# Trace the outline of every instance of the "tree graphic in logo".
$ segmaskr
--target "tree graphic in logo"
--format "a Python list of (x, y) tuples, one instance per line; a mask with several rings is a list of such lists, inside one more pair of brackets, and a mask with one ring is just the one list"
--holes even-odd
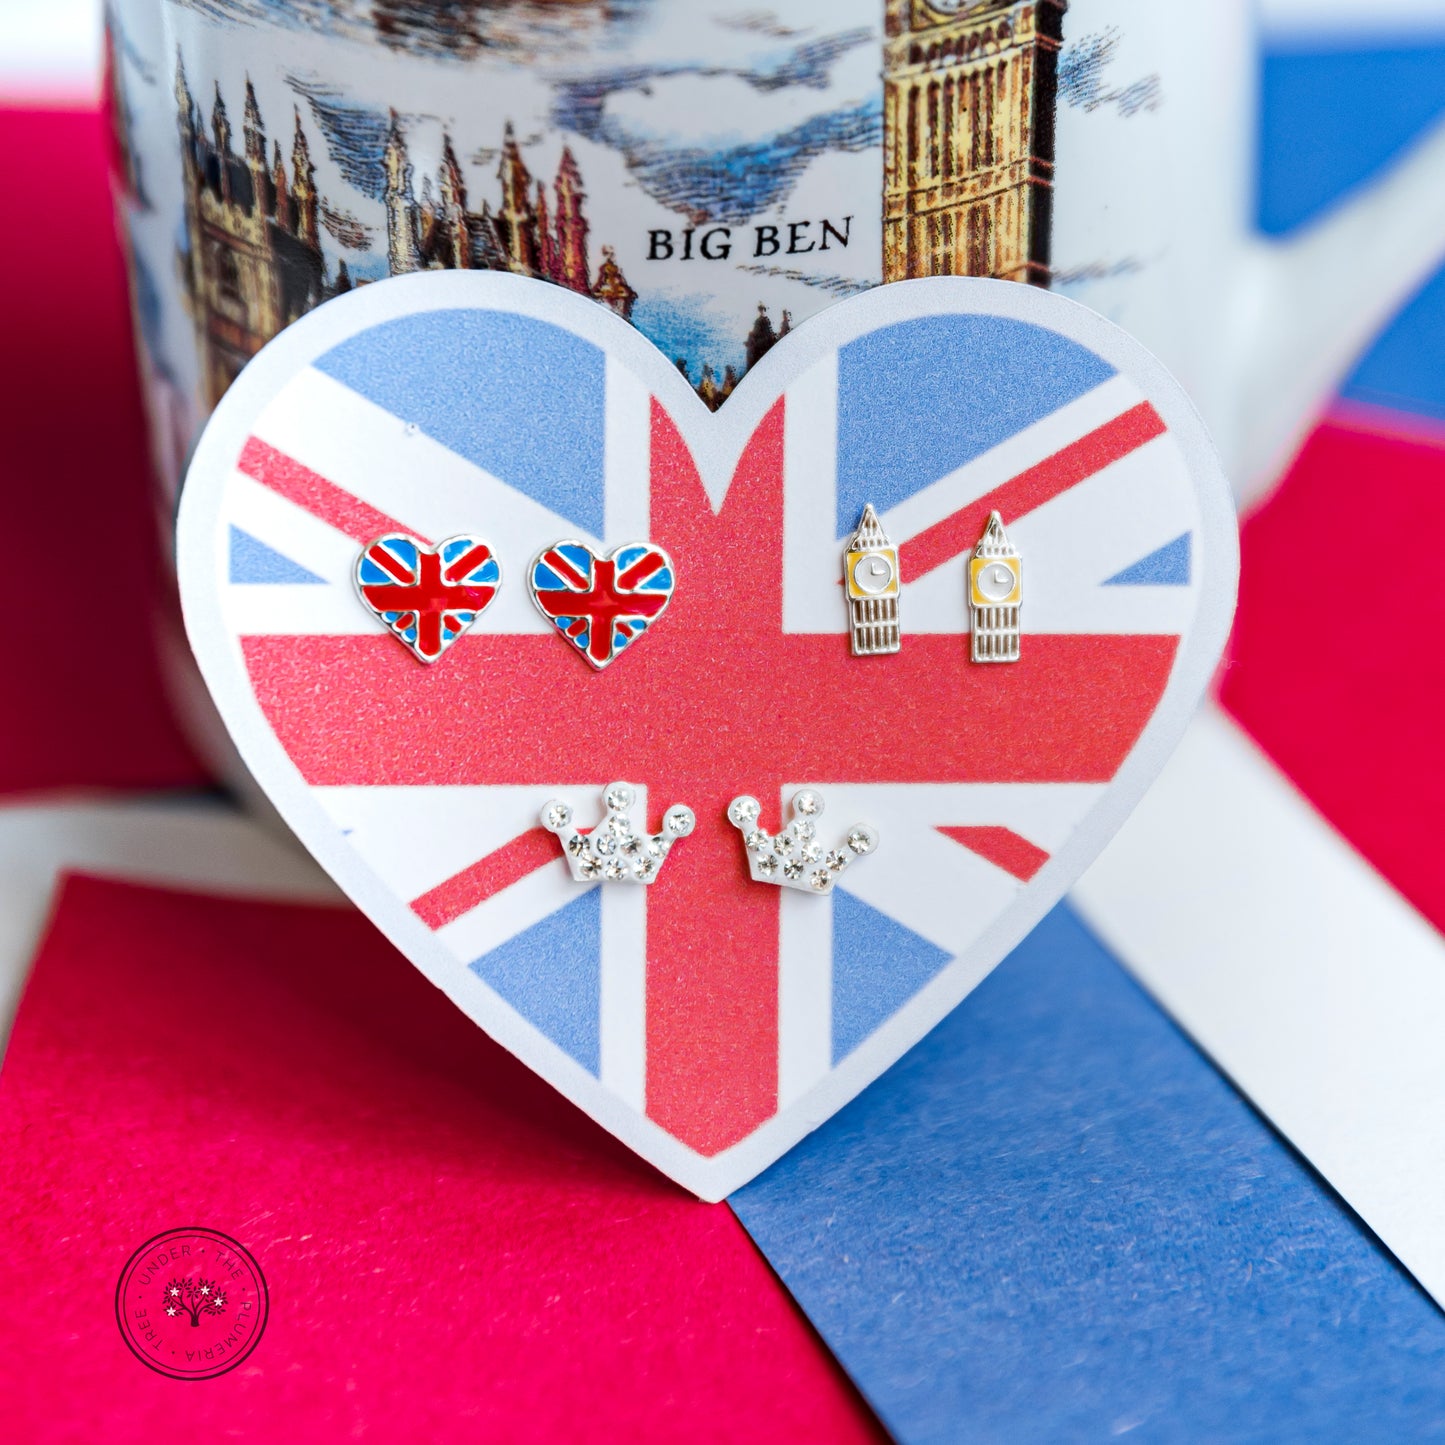
[(224, 1312), (225, 1306), (224, 1294), (213, 1281), (189, 1277), (174, 1278), (166, 1285), (164, 1293), (165, 1312), (168, 1317), (177, 1317), (182, 1314), (189, 1315), (191, 1327), (199, 1327), (202, 1315), (218, 1315)]

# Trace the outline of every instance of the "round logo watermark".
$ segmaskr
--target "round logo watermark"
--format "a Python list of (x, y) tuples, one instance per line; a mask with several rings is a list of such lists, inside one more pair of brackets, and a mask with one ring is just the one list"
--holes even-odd
[(216, 1230), (188, 1228), (167, 1231), (146, 1242), (131, 1256), (121, 1274), (116, 1291), (116, 1316), (123, 1340), (140, 1361), (174, 1379), (209, 1379), (236, 1367), (257, 1347), (268, 1319), (269, 1299), (264, 1276), (255, 1258), (239, 1242)]

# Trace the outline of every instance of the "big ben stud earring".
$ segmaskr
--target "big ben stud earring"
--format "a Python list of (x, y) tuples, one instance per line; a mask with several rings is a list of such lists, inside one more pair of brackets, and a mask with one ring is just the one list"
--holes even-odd
[(1013, 663), (1020, 659), (1021, 562), (1019, 554), (1007, 537), (999, 511), (993, 511), (969, 562), (969, 598), (971, 613), (971, 659), (981, 663)]
[(885, 532), (871, 503), (865, 505), (858, 529), (848, 541), (844, 557), (844, 579), (849, 608), (851, 652), (855, 656), (892, 654), (900, 651), (899, 597), (900, 579), (897, 551)]

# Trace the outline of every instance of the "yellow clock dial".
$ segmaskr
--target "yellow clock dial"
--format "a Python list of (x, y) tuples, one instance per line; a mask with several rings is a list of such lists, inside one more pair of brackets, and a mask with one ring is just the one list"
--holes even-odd
[(869, 553), (859, 558), (853, 569), (853, 579), (858, 591), (871, 595), (876, 595), (886, 590), (892, 583), (895, 574), (893, 564), (887, 556), (877, 553)]
[(1017, 580), (1012, 569), (1005, 563), (995, 561), (987, 563), (978, 573), (976, 583), (979, 593), (990, 602), (997, 603), (1004, 601), (1014, 590)]
[(896, 552), (889, 549), (851, 551), (847, 553), (844, 570), (850, 596), (856, 598), (872, 598), (896, 594), (899, 589), (899, 575)]
[(975, 606), (1014, 604), (1020, 602), (1020, 575), (1018, 562), (1012, 559), (976, 558), (970, 562), (970, 578), (972, 601)]

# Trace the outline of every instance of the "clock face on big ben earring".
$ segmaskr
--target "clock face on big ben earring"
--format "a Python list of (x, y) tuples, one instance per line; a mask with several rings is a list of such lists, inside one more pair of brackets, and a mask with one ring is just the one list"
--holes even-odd
[(977, 579), (978, 590), (983, 597), (994, 603), (1002, 602), (1012, 593), (1016, 585), (1016, 577), (1009, 565), (1003, 562), (994, 561), (987, 564), (980, 570)]
[(888, 589), (893, 582), (895, 570), (891, 560), (886, 554), (874, 552), (866, 554), (858, 559), (851, 570), (856, 591), (870, 595), (877, 595)]
[(847, 551), (845, 559), (844, 574), (850, 598), (875, 598), (897, 595), (899, 588), (899, 573), (896, 550), (885, 547), (867, 547)]
[(969, 574), (973, 605), (984, 606), (1018, 603), (1020, 597), (1020, 573), (1018, 560), (1014, 558), (975, 558), (970, 561)]

